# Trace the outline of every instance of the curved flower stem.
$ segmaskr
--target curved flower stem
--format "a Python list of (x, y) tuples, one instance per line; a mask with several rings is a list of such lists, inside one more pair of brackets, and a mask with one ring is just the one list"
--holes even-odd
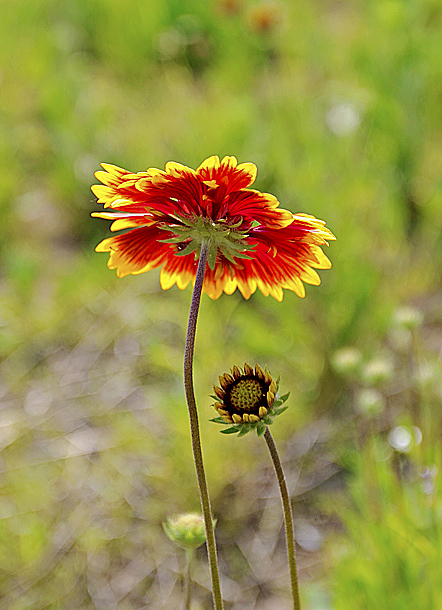
[(205, 524), (207, 549), (211, 575), (214, 606), (215, 610), (223, 610), (223, 603), (220, 586), (214, 530), (210, 502), (204, 468), (203, 461), (196, 403), (193, 384), (193, 358), (196, 326), (203, 283), (207, 262), (210, 243), (204, 240), (202, 244), (190, 309), (184, 356), (184, 385), (189, 414), (192, 445), (203, 516)]
[(280, 458), (272, 436), (267, 426), (264, 435), (273, 463), (277, 477), (281, 495), (285, 522), (287, 551), (290, 571), (291, 585), (293, 600), (293, 606), (294, 610), (300, 610), (299, 586), (298, 585), (295, 547), (294, 530), (291, 506), (286, 482)]

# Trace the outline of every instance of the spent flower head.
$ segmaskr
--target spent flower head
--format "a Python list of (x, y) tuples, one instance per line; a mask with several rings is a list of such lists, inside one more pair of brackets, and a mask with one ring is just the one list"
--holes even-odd
[(91, 215), (113, 221), (110, 230), (124, 232), (104, 240), (96, 247), (96, 252), (109, 252), (108, 268), (117, 270), (119, 278), (131, 274), (137, 275), (161, 266), (160, 281), (163, 290), (176, 284), (181, 290), (195, 280), (199, 256), (203, 242), (209, 244), (209, 254), (203, 289), (211, 298), (216, 299), (224, 292), (231, 295), (237, 287), (246, 300), (258, 289), (266, 296), (271, 295), (281, 302), (284, 289), (291, 290), (302, 297), (306, 294), (303, 283), (319, 285), (321, 280), (314, 269), (328, 269), (332, 265), (321, 249), (336, 237), (324, 226), (325, 222), (307, 214), (296, 214), (280, 208), (278, 200), (272, 195), (249, 188), (256, 179), (257, 167), (252, 163), (238, 163), (235, 157), (225, 157), (220, 161), (216, 155), (205, 160), (196, 170), (174, 162), (167, 162), (164, 171), (154, 168), (136, 173), (108, 164), (102, 164), (104, 171), (98, 171), (95, 175), (103, 184), (90, 187), (105, 210)]
[(256, 364), (254, 369), (246, 362), (242, 370), (234, 364), (230, 373), (225, 373), (219, 377), (219, 386), (214, 386), (214, 396), (215, 402), (212, 406), (219, 412), (219, 417), (212, 419), (213, 422), (225, 425), (231, 425), (226, 429), (220, 431), (225, 434), (238, 433), (239, 437), (255, 429), (260, 437), (264, 433), (267, 425), (270, 425), (275, 417), (288, 408), (282, 406), (289, 397), (289, 393), (281, 397), (278, 396), (279, 380), (275, 381), (269, 373)]

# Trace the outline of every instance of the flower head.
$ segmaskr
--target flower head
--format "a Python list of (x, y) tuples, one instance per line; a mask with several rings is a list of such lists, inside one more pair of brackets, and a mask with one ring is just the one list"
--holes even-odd
[(275, 416), (283, 412), (288, 407), (281, 407), (290, 394), (286, 394), (282, 397), (278, 397), (279, 382), (274, 380), (271, 375), (256, 364), (254, 370), (249, 364), (245, 363), (243, 370), (234, 365), (230, 373), (225, 373), (219, 377), (219, 386), (214, 386), (214, 407), (220, 416), (210, 421), (222, 424), (233, 424), (232, 427), (222, 430), (224, 434), (237, 433), (241, 436), (255, 428), (260, 436), (264, 433), (266, 425), (271, 424)]
[(102, 164), (103, 170), (94, 174), (103, 184), (91, 186), (93, 192), (106, 210), (91, 215), (112, 220), (111, 231), (126, 231), (102, 241), (96, 248), (96, 252), (110, 252), (108, 267), (116, 270), (119, 277), (139, 274), (161, 266), (160, 281), (163, 290), (176, 284), (182, 290), (195, 279), (199, 254), (203, 240), (211, 245), (203, 289), (211, 298), (216, 299), (224, 292), (231, 295), (237, 287), (246, 300), (259, 288), (265, 296), (271, 295), (279, 301), (283, 299), (283, 289), (290, 289), (303, 298), (305, 294), (303, 282), (319, 286), (320, 278), (314, 269), (327, 269), (332, 265), (320, 248), (335, 238), (322, 221), (305, 214), (294, 214), (279, 207), (279, 201), (272, 195), (249, 188), (256, 178), (256, 166), (251, 163), (237, 164), (236, 157), (225, 157), (220, 161), (216, 155), (207, 159), (195, 170), (174, 162), (167, 163), (164, 171), (154, 168), (135, 174), (110, 164)]

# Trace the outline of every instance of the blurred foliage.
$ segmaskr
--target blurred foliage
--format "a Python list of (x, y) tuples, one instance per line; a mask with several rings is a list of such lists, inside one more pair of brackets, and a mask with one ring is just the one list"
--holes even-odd
[[(199, 509), (180, 371), (190, 291), (160, 291), (157, 272), (118, 280), (92, 248), (108, 231), (108, 222), (88, 219), (96, 204), (89, 188), (102, 160), (137, 171), (173, 160), (195, 167), (210, 154), (229, 155), (258, 164), (257, 188), (274, 193), (285, 207), (324, 218), (338, 238), (328, 253), (334, 265), (319, 288), (308, 287), (305, 301), (287, 293), (282, 305), (257, 293), (247, 303), (237, 294), (213, 302), (203, 296), (196, 348), (196, 378), (205, 455), (220, 545), (227, 609), (290, 607), (278, 497), (265, 449), (252, 434), (241, 440), (223, 437), (208, 421), (211, 386), (232, 364), (255, 360), (281, 378), (282, 392), (291, 391), (290, 408), (272, 428), (283, 453), (294, 498), (305, 601), (313, 608), (375, 607), (384, 594), (391, 608), (409, 608), (417, 585), (426, 610), (440, 607), (440, 587), (433, 575), (440, 547), (440, 473), (434, 473), (434, 494), (422, 492), (422, 474), (440, 462), (440, 395), (442, 215), (442, 8), (438, 0), (307, 1), (187, 0), (78, 0), (13, 0), (3, 5), (0, 23), (0, 207), (2, 215), (0, 297), (1, 336), (0, 485), (0, 609), (33, 609), (178, 607), (180, 565), (160, 526), (168, 514)], [(393, 310), (402, 303), (414, 303), (424, 315), (418, 347), (432, 385), (425, 400), (411, 374), (416, 348), (397, 354), (410, 329), (390, 326)], [(350, 345), (359, 352), (365, 376), (346, 378), (336, 369), (333, 353)], [(398, 426), (421, 429), (422, 441), (411, 453), (398, 455), (387, 435)], [(208, 606), (208, 577), (203, 548), (195, 599)], [(339, 539), (330, 555), (331, 588), (320, 542), (334, 532)], [(384, 499), (379, 512), (367, 519), (366, 491)], [(394, 600), (386, 591), (393, 581), (399, 592)]]
[[(344, 354), (334, 360), (353, 389), (353, 422), (359, 433), (355, 437), (359, 444), (350, 446), (341, 454), (340, 461), (349, 476), (349, 496), (336, 508), (347, 530), (345, 537), (336, 538), (332, 550), (332, 589), (334, 596), (333, 608), (381, 609), (386, 607), (399, 610), (409, 607), (438, 609), (442, 602), (442, 582), (440, 576), (440, 557), (442, 549), (442, 487), (440, 483), (441, 448), (440, 443), (442, 380), (441, 358), (423, 352), (418, 328), (422, 320), (419, 310), (398, 309), (384, 354), (367, 363), (362, 362), (359, 370), (343, 370)], [(370, 390), (376, 393), (377, 400), (360, 400), (361, 394)]]

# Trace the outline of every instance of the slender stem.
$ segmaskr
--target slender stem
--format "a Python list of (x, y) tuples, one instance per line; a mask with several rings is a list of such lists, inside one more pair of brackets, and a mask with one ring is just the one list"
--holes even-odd
[(264, 435), (273, 463), (279, 484), (283, 507), (285, 523), (287, 551), (290, 571), (291, 585), (293, 600), (293, 606), (294, 610), (300, 610), (299, 586), (298, 585), (295, 547), (294, 530), (291, 506), (287, 485), (281, 462), (274, 440), (267, 426)]
[(203, 461), (196, 403), (193, 384), (193, 358), (196, 326), (203, 283), (208, 257), (209, 243), (203, 240), (191, 303), (185, 347), (184, 362), (184, 385), (189, 414), (192, 446), (201, 502), (206, 534), (206, 541), (212, 584), (213, 601), (215, 610), (223, 610), (223, 602), (221, 592), (217, 560), (216, 544), (210, 503)]
[(184, 579), (184, 610), (191, 610), (191, 566), (194, 555), (194, 549), (186, 549), (186, 563)]

